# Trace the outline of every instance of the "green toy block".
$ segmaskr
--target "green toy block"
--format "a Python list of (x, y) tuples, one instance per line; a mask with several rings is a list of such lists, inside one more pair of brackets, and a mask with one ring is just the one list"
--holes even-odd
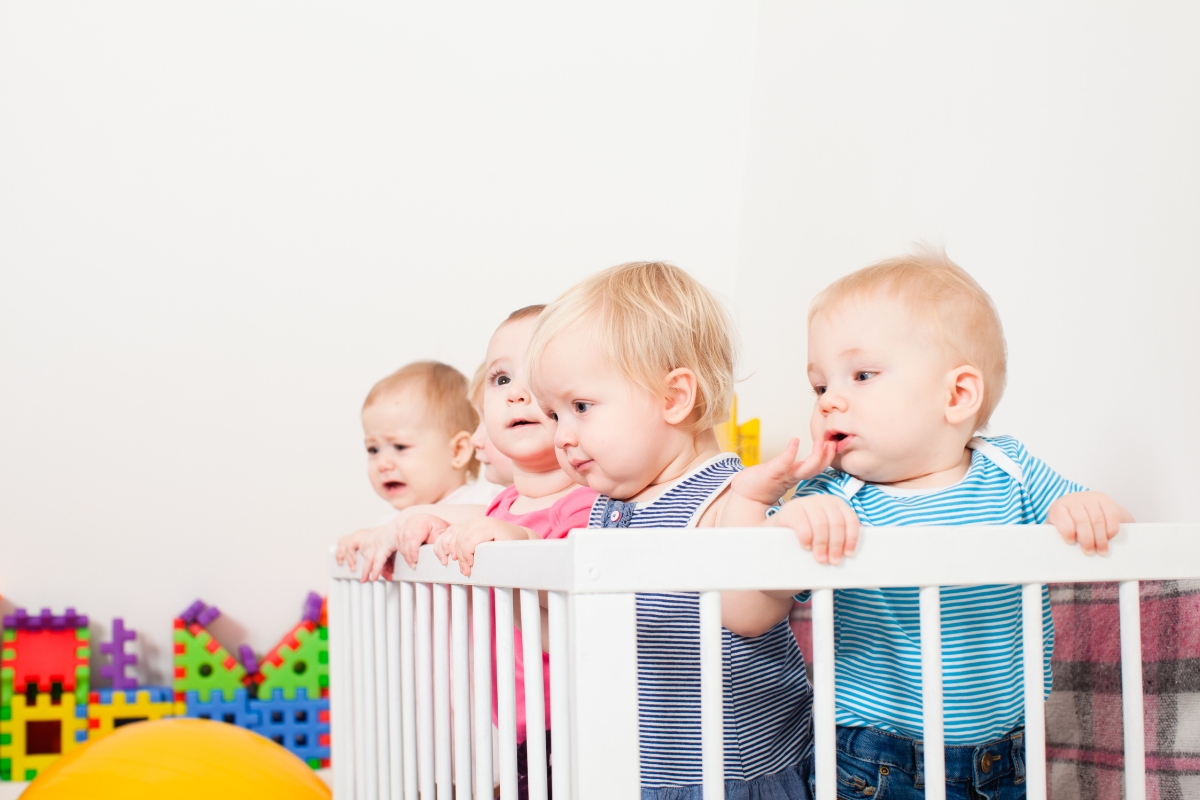
[(173, 687), (177, 701), (182, 701), (187, 691), (197, 691), (200, 702), (208, 702), (213, 689), (222, 690), (225, 696), (232, 697), (234, 692), (245, 687), (246, 671), (242, 665), (202, 627), (194, 623), (189, 625), (177, 618), (174, 633), (174, 664), (175, 672)]
[(263, 679), (259, 686), (259, 697), (271, 697), (274, 689), (281, 689), (285, 699), (295, 699), (297, 689), (304, 688), (309, 698), (316, 698), (327, 694), (329, 682), (328, 647), (328, 629), (306, 619), (293, 628), (262, 660), (260, 669)]
[(0, 758), (0, 781), (11, 781), (11, 759), (5, 758)]

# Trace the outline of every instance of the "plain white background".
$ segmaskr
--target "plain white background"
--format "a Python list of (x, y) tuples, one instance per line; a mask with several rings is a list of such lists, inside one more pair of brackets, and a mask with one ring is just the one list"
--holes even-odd
[(0, 10), (0, 584), (4, 609), (74, 606), (92, 616), (102, 637), (114, 615), (141, 630), (142, 680), (169, 681), (171, 617), (198, 596), (224, 609), (217, 637), (264, 652), (296, 620), (306, 591), (324, 591), (325, 546), (386, 510), (367, 485), (357, 411), (370, 383), (409, 360), (437, 357), (470, 373), (496, 323), (515, 307), (549, 300), (587, 273), (628, 259), (665, 258), (689, 269), (730, 304), (744, 336), (742, 417), (761, 416), (767, 453), (807, 430), (804, 319), (810, 297), (833, 278), (924, 239), (941, 243), (993, 293), (1006, 325), (1011, 354), (1010, 385), (991, 430), (1016, 435), (1061, 472), (1120, 498), (1144, 521), (1199, 519), (1196, 398), (1200, 385), (1200, 236), (1200, 51), (1200, 12), (1185, 5), (1063, 4), (616, 2), (600, 6), (274, 2), (114, 2), (103, 5), (8, 2)]

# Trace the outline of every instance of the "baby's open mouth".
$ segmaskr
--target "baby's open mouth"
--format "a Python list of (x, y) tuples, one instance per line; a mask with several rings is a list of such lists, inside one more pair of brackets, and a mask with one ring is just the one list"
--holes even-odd
[(383, 488), (388, 492), (398, 491), (404, 488), (406, 484), (398, 481), (387, 481), (383, 483)]
[(513, 428), (520, 426), (537, 424), (532, 421), (528, 420), (522, 420), (518, 419), (513, 421), (508, 427)]

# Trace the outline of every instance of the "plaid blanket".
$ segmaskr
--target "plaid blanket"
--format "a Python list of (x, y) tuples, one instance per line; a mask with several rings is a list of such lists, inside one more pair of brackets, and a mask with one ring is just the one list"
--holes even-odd
[[(1118, 600), (1116, 584), (1052, 584), (1051, 599), (1056, 635), (1053, 690), (1047, 705), (1047, 752), (1051, 800), (1120, 800), (1123, 796), (1123, 741)], [(1200, 581), (1143, 582), (1141, 598), (1147, 785), (1148, 800), (1200, 800)], [(790, 622), (808, 662), (812, 663), (810, 605), (795, 605)]]

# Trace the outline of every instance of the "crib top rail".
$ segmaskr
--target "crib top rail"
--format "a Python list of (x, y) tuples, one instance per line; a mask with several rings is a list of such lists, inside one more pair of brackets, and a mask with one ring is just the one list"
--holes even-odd
[[(565, 541), (488, 543), (479, 547), (472, 576), (464, 578), (455, 562), (442, 566), (428, 545), (422, 549), (416, 570), (400, 561), (393, 579), (419, 582), (514, 587), (585, 594), (682, 591), (874, 588), (892, 587), (1184, 579), (1200, 578), (1200, 524), (1135, 523), (1123, 525), (1105, 557), (1084, 556), (1078, 547), (1066, 545), (1052, 527), (1042, 525), (870, 528), (861, 530), (857, 554), (835, 567), (818, 565), (798, 544), (791, 530), (769, 528), (715, 529), (574, 530)], [(351, 579), (356, 574), (337, 565), (330, 553), (330, 577)]]

